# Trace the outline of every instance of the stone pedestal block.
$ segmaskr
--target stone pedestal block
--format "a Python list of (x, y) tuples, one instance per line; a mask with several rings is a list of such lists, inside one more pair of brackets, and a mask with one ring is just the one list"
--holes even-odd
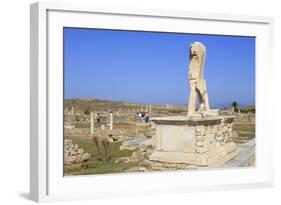
[(237, 156), (236, 145), (232, 140), (232, 125), (234, 118), (233, 116), (219, 116), (197, 117), (174, 116), (172, 117), (164, 117), (154, 118), (150, 119), (156, 124), (156, 134), (154, 137), (155, 149), (154, 153), (150, 156), (149, 160), (165, 163), (184, 163), (190, 165), (213, 167), (220, 167), (230, 160)]

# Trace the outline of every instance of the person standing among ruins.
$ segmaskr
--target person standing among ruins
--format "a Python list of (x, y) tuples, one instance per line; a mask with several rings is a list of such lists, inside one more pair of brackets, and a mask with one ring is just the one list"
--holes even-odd
[(140, 112), (138, 113), (139, 121), (140, 122), (142, 122), (142, 113)]
[(141, 112), (141, 116), (142, 122), (145, 122), (145, 113), (143, 112)]
[(146, 113), (145, 118), (145, 122), (148, 123), (149, 121), (149, 117), (148, 113)]
[(96, 118), (97, 123), (101, 122), (100, 121), (100, 114), (98, 112)]

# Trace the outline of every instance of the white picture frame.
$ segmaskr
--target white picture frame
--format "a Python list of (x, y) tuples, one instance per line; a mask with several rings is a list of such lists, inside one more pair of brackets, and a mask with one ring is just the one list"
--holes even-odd
[[(62, 3), (53, 3), (40, 2), (31, 5), (30, 25), (30, 63), (31, 67), (30, 102), (31, 133), (30, 138), (30, 198), (36, 202), (57, 200), (88, 199), (106, 197), (170, 193), (197, 191), (216, 190), (273, 186), (273, 134), (270, 134), (270, 122), (273, 118), (267, 108), (271, 109), (272, 104), (270, 100), (271, 92), (273, 68), (272, 63), (272, 39), (273, 19), (269, 17), (263, 17), (175, 11), (166, 11), (111, 8), (97, 8), (93, 5)], [(104, 28), (133, 30), (182, 32), (250, 36), (256, 36), (256, 102), (257, 111), (256, 124), (256, 133), (257, 145), (256, 154), (257, 160), (255, 168), (245, 168), (241, 169), (168, 172), (101, 175), (93, 176), (63, 177), (63, 132), (62, 115), (63, 95), (62, 88), (63, 84), (62, 47), (62, 37), (61, 33), (64, 26), (92, 28)], [(74, 186), (80, 189), (70, 189)]]

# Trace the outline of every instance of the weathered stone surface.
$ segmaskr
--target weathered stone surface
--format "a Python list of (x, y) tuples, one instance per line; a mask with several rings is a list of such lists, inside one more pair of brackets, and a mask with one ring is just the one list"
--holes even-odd
[(72, 140), (69, 139), (65, 139), (64, 142), (64, 146), (67, 147), (72, 145)]
[(196, 115), (195, 109), (196, 111), (196, 102), (197, 94), (199, 95), (200, 105), (199, 112), (203, 114), (204, 115), (209, 109), (209, 101), (208, 97), (206, 81), (204, 78), (204, 67), (206, 55), (206, 49), (204, 45), (202, 43), (198, 42), (193, 42), (190, 46), (190, 50), (189, 57), (190, 55), (189, 74), (190, 92), (189, 96), (188, 113), (188, 117), (192, 117)]
[(70, 157), (65, 157), (65, 158), (64, 161), (65, 159), (64, 163), (68, 165), (74, 163), (76, 160), (76, 156), (68, 156)]
[(112, 136), (113, 141), (123, 141), (127, 139), (128, 139), (128, 137), (124, 135), (114, 135), (116, 136)]
[(151, 121), (155, 123), (157, 125), (162, 124), (166, 124), (171, 125), (169, 124), (178, 125), (198, 126), (209, 126), (214, 125), (218, 126), (222, 121), (225, 123), (230, 123), (234, 121), (235, 116), (228, 115), (226, 116), (215, 116), (201, 117), (201, 116), (189, 118), (186, 116), (177, 116), (161, 117), (157, 117), (151, 118)]
[(80, 164), (83, 162), (90, 160), (91, 156), (89, 153), (84, 153), (84, 150), (81, 148), (80, 148), (78, 144), (73, 145), (71, 140), (65, 140), (64, 142), (65, 146), (64, 153), (64, 165), (71, 166), (74, 164)]
[(91, 159), (91, 155), (88, 153), (84, 153), (82, 159), (84, 161), (90, 160)]
[(151, 167), (152, 170), (159, 171), (166, 170), (164, 169), (163, 168), (163, 167), (161, 163), (157, 164), (152, 164)]
[[(237, 154), (235, 151), (237, 147), (234, 142), (228, 141), (231, 135), (231, 123), (234, 118), (232, 117), (216, 116), (218, 117), (212, 116), (212, 117), (188, 119), (188, 120), (184, 117), (174, 117), (164, 118), (165, 124), (161, 123), (161, 118), (157, 118), (156, 122), (156, 130), (155, 141), (156, 151), (149, 156), (149, 160), (165, 163), (182, 163), (190, 165), (215, 167), (216, 166), (221, 166), (228, 161), (234, 158)], [(183, 122), (186, 120), (186, 124), (179, 125), (179, 121)], [(173, 119), (176, 119), (175, 125), (173, 123)], [(198, 124), (194, 126), (194, 121)], [(165, 167), (169, 169), (173, 167)], [(190, 120), (193, 123), (189, 124)]]
[(194, 152), (195, 146), (194, 148), (195, 142), (195, 138), (193, 137), (195, 132), (195, 131), (194, 127), (190, 127), (177, 125), (157, 125), (157, 133), (156, 133), (158, 141), (156, 143), (156, 150), (174, 151), (179, 152)]
[(176, 168), (179, 166), (177, 164), (173, 163), (163, 163), (163, 167), (170, 168)]
[(77, 136), (86, 138), (89, 132), (89, 128), (73, 128), (71, 129), (64, 129), (65, 136)]
[(226, 163), (237, 156), (237, 152), (235, 151), (232, 152), (227, 154), (218, 155), (208, 159), (208, 166), (211, 167), (221, 167)]
[(205, 113), (205, 116), (218, 116), (219, 114), (219, 109), (210, 109), (206, 111), (205, 111), (204, 115)]
[(145, 167), (134, 167), (132, 168), (131, 168), (125, 172), (145, 172), (149, 170)]
[(81, 147), (80, 150), (79, 148), (77, 152), (79, 155), (84, 153), (84, 151)]
[(208, 164), (207, 158), (204, 156), (199, 154), (193, 153), (174, 152), (162, 152), (156, 151), (151, 155), (150, 155), (149, 159), (153, 161), (165, 162), (172, 163), (182, 163), (196, 165), (203, 166), (207, 166)]
[(120, 162), (125, 163), (130, 163), (128, 162), (132, 161), (130, 157), (122, 157), (120, 158), (116, 160), (115, 159), (115, 163), (122, 163)]
[(195, 144), (196, 146), (201, 147), (205, 146), (206, 144), (206, 143), (201, 141), (197, 141)]
[(79, 147), (79, 145), (77, 144), (74, 145), (74, 150), (77, 151), (78, 151)]
[(238, 153), (236, 158), (230, 161), (223, 165), (223, 167), (242, 167), (255, 166), (255, 150), (256, 152), (255, 145), (255, 139), (253, 139), (247, 142), (248, 143), (238, 145), (237, 149), (237, 153)]
[(232, 152), (237, 149), (237, 145), (233, 142), (231, 142), (226, 144), (223, 146), (223, 147), (226, 153), (228, 153)]
[(207, 150), (207, 148), (205, 147), (196, 147), (195, 149), (196, 153), (205, 153)]

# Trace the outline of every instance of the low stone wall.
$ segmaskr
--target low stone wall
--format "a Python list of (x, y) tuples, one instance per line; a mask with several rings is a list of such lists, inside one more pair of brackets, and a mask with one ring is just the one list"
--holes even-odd
[(186, 163), (166, 163), (156, 162), (148, 161), (148, 160), (144, 162), (146, 165), (148, 170), (159, 171), (168, 171), (183, 170), (198, 169), (198, 166), (185, 164)]
[(144, 136), (150, 138), (155, 135), (155, 124), (152, 122), (148, 122), (150, 123), (136, 123), (136, 127), (135, 130), (136, 136)]
[(246, 113), (233, 112), (232, 110), (222, 110), (218, 112), (221, 114), (219, 115), (228, 115), (235, 116), (235, 122), (242, 123), (255, 123), (256, 119), (255, 118), (255, 113), (250, 112)]
[(65, 138), (78, 137), (88, 137), (90, 130), (89, 128), (73, 128), (69, 129), (64, 129), (64, 132)]
[[(236, 144), (233, 142), (232, 131), (234, 116), (219, 116), (197, 117), (189, 118), (185, 116), (175, 116), (171, 117), (153, 118), (152, 120), (156, 125), (157, 133), (155, 139), (155, 150), (152, 155), (150, 155), (149, 160), (155, 162), (164, 164), (168, 163), (172, 165), (164, 168), (170, 168), (175, 166), (175, 164), (180, 164), (192, 165), (202, 167), (206, 166), (209, 167), (221, 167), (222, 165), (236, 156)], [(181, 168), (184, 165), (180, 165)]]
[(88, 153), (84, 153), (84, 150), (77, 144), (72, 144), (72, 140), (66, 139), (68, 140), (64, 140), (64, 165), (66, 166), (70, 166), (74, 164), (80, 164), (87, 161), (91, 158), (91, 155)]
[(235, 115), (236, 117), (236, 122), (244, 122), (251, 123), (255, 123), (255, 113), (239, 113)]

